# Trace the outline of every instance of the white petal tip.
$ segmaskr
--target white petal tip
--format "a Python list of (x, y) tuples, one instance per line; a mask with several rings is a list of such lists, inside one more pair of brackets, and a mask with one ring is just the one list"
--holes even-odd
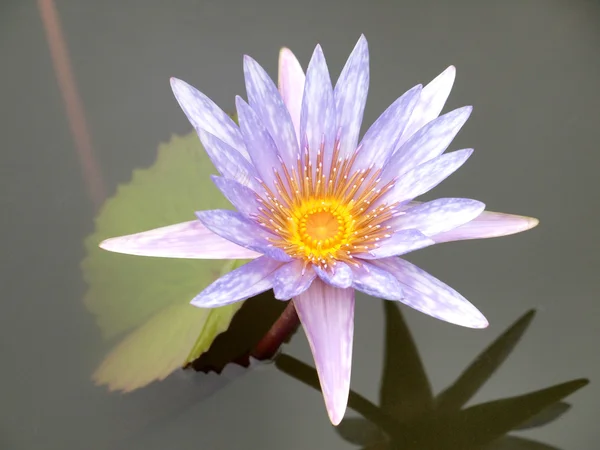
[(524, 217), (526, 220), (527, 225), (526, 226), (523, 231), (525, 231), (531, 229), (535, 227), (539, 224), (539, 219), (531, 217)]
[(190, 305), (198, 308), (205, 308), (195, 300), (192, 300), (190, 303)]
[(471, 323), (470, 328), (477, 329), (484, 329), (488, 327), (489, 326), (489, 322), (488, 321), (484, 316), (481, 316)]
[(172, 90), (176, 90), (179, 89), (185, 85), (185, 84), (186, 83), (179, 79), (174, 77), (170, 77), (170, 83)]
[(474, 314), (470, 315), (465, 315), (464, 317), (442, 318), (441, 319), (451, 324), (456, 325), (467, 328), (474, 329), (484, 329), (488, 327), (489, 323), (487, 319), (478, 311)]
[(327, 405), (327, 411), (331, 424), (337, 427), (344, 417), (346, 411), (347, 403), (347, 396), (346, 400), (342, 402), (338, 400), (338, 403), (334, 405)]
[(437, 78), (444, 79), (449, 83), (453, 83), (456, 77), (456, 67), (453, 65), (449, 65)]
[(140, 246), (135, 238), (138, 235), (128, 235), (112, 238), (106, 239), (99, 244), (100, 248), (107, 251), (116, 253), (140, 256), (147, 256), (142, 250), (141, 252)]
[(123, 238), (111, 238), (103, 241), (99, 243), (99, 247), (105, 250), (119, 253), (123, 253), (124, 247), (127, 248), (123, 244)]

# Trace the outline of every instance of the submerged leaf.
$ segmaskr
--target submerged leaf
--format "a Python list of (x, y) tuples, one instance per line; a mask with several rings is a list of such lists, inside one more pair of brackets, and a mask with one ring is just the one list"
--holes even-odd
[(194, 219), (194, 211), (205, 209), (230, 208), (230, 204), (211, 181), (210, 174), (217, 173), (195, 133), (181, 137), (174, 136), (170, 142), (160, 145), (156, 162), (149, 168), (135, 170), (130, 183), (119, 186), (116, 194), (106, 202), (96, 219), (96, 231), (85, 240), (87, 255), (82, 263), (83, 275), (89, 286), (84, 300), (87, 307), (94, 314), (104, 336), (110, 338), (130, 331), (123, 341), (116, 346), (93, 376), (98, 383), (108, 384), (111, 389), (131, 390), (163, 378), (176, 369), (197, 358), (208, 349), (218, 334), (225, 330), (242, 303), (216, 309), (202, 310), (189, 305), (189, 301), (215, 279), (243, 263), (238, 261), (154, 258), (125, 255), (101, 250), (97, 245), (106, 238), (124, 235)]
[(560, 450), (559, 448), (535, 441), (523, 438), (512, 436), (506, 436), (485, 447), (485, 450)]
[[(397, 421), (364, 397), (354, 391), (350, 390), (348, 401), (348, 406), (352, 409), (360, 414), (366, 419), (382, 428), (382, 430), (388, 434), (408, 432), (409, 428)], [(280, 354), (275, 360), (276, 367), (284, 373), (313, 388), (319, 391), (321, 390), (318, 375), (316, 369), (301, 361), (287, 354)]]
[(377, 444), (385, 440), (386, 438), (384, 434), (378, 426), (367, 420), (362, 418), (346, 418), (334, 429), (345, 441), (358, 445), (367, 446)]
[(520, 318), (479, 355), (473, 362), (461, 375), (455, 382), (455, 383), (439, 394), (436, 400), (438, 411), (449, 411), (459, 409), (466, 404), (471, 397), (482, 387), (508, 357), (523, 335), (529, 326), (535, 315), (535, 310), (530, 310)]
[(489, 443), (499, 438), (513, 429), (529, 420), (541, 411), (587, 385), (589, 381), (585, 379), (578, 379), (519, 396), (489, 402), (473, 406), (459, 412), (445, 423), (443, 435), (452, 436), (452, 440), (463, 445), (477, 446)]
[(515, 429), (516, 430), (522, 430), (544, 426), (554, 421), (560, 417), (568, 411), (571, 407), (570, 403), (564, 402), (558, 402), (554, 404), (543, 410), (532, 418)]
[(383, 300), (386, 321), (385, 344), (385, 359), (380, 391), (380, 406), (384, 411), (401, 421), (410, 419), (433, 410), (433, 397), (428, 379), (415, 343), (397, 304), (393, 302)]

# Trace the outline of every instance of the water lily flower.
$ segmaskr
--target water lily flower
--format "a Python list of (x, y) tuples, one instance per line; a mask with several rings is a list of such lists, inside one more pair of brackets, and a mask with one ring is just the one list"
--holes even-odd
[(467, 198), (442, 198), (422, 203), (413, 200), (430, 190), (459, 168), (472, 153), (472, 148), (444, 153), (471, 113), (470, 105), (439, 116), (455, 79), (455, 67), (449, 67), (426, 86), (417, 85), (393, 102), (358, 141), (369, 84), (369, 61), (367, 40), (361, 36), (333, 87), (321, 46), (316, 46), (305, 74), (291, 50), (281, 49), (278, 88), (255, 59), (244, 56), (244, 72), (248, 101), (235, 97), (239, 126), (205, 95), (181, 80), (171, 79), (172, 90), (221, 176), (213, 176), (213, 181), (237, 210), (198, 211), (196, 220), (103, 241), (100, 247), (112, 251), (137, 255), (182, 258), (253, 259), (248, 263), (218, 279), (190, 301), (196, 307), (211, 308), (245, 300), (271, 288), (279, 301), (292, 299), (312, 350), (330, 420), (337, 425), (345, 413), (349, 390), (353, 340), (355, 291), (402, 303), (436, 318), (466, 327), (483, 328), (489, 324), (483, 315), (459, 293), (399, 256), (441, 242), (499, 236), (523, 231), (537, 225), (537, 219), (484, 211), (484, 203)]

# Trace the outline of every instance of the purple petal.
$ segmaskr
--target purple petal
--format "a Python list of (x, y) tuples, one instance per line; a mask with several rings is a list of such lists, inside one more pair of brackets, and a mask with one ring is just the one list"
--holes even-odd
[(211, 100), (205, 95), (184, 81), (175, 78), (171, 78), (171, 86), (174, 94), (180, 106), (193, 126), (197, 131), (200, 129), (207, 131), (236, 150), (246, 158), (249, 158), (241, 133), (234, 121)]
[(252, 259), (261, 256), (260, 254), (238, 245), (217, 235), (204, 226), (200, 221), (194, 220), (155, 229), (139, 233), (108, 239), (100, 243), (100, 247), (109, 251), (134, 255), (175, 258), (210, 259)]
[(279, 61), (279, 73), (278, 78), (279, 90), (291, 117), (297, 137), (299, 143), (300, 129), (300, 119), (305, 80), (305, 75), (300, 64), (294, 54), (287, 48), (282, 48), (280, 52)]
[(340, 288), (347, 288), (351, 286), (353, 277), (351, 268), (343, 262), (337, 261), (336, 264), (325, 269), (318, 266), (314, 266), (314, 269), (319, 278), (328, 284)]
[(214, 308), (245, 300), (272, 288), (271, 275), (281, 266), (281, 262), (276, 261), (264, 256), (262, 256), (226, 274), (218, 279), (206, 288), (191, 301), (192, 305), (202, 308)]
[(255, 191), (233, 180), (213, 175), (211, 178), (215, 184), (223, 194), (241, 214), (249, 218), (257, 214), (262, 205), (257, 199), (257, 195)]
[(403, 173), (442, 154), (448, 147), (469, 117), (472, 110), (472, 106), (467, 106), (452, 111), (433, 120), (418, 131), (394, 153), (393, 164), (388, 165), (387, 172), (395, 174)]
[(403, 300), (404, 296), (401, 284), (396, 277), (384, 269), (372, 264), (363, 261), (359, 267), (353, 268), (353, 272), (354, 280), (352, 284), (353, 288), (366, 294), (375, 297), (390, 300)]
[(436, 235), (431, 238), (438, 243), (461, 240), (490, 238), (514, 234), (528, 230), (538, 225), (539, 220), (531, 217), (522, 216), (489, 211), (483, 211), (479, 216), (467, 223), (451, 230)]
[(300, 128), (301, 151), (308, 147), (313, 164), (315, 168), (316, 155), (324, 142), (325, 161), (329, 160), (328, 155), (331, 153), (336, 135), (336, 112), (332, 86), (328, 70), (321, 47), (317, 44), (307, 70), (305, 88), (302, 101)]
[(356, 257), (364, 259), (378, 259), (401, 255), (436, 244), (435, 241), (431, 239), (416, 229), (406, 229), (394, 233), (390, 238), (380, 241), (380, 246), (372, 250), (367, 254), (362, 254)]
[(304, 263), (300, 260), (295, 260), (280, 267), (273, 275), (273, 289), (275, 298), (281, 300), (288, 300), (299, 295), (308, 289), (316, 276), (315, 272), (311, 265), (304, 268)]
[(235, 180), (242, 184), (250, 187), (254, 189), (263, 189), (256, 180), (258, 174), (252, 164), (236, 150), (215, 136), (204, 130), (198, 129), (198, 135), (208, 154), (211, 160), (220, 174), (227, 178)]
[(280, 249), (272, 246), (269, 240), (273, 235), (256, 223), (247, 219), (238, 212), (229, 210), (210, 210), (196, 212), (197, 216), (202, 223), (213, 232), (226, 239), (239, 245), (268, 256), (279, 261), (287, 262), (292, 259)]
[(277, 148), (268, 131), (256, 113), (241, 97), (236, 96), (236, 104), (241, 130), (247, 145), (247, 149), (254, 166), (262, 179), (274, 193), (276, 193), (275, 184), (274, 170), (278, 170), (281, 174), (280, 166), (280, 162)]
[(249, 56), (244, 56), (244, 72), (249, 105), (257, 114), (268, 131), (285, 163), (290, 167), (295, 163), (298, 152), (298, 140), (289, 111), (285, 105), (277, 88), (269, 76), (257, 62)]
[(427, 236), (433, 236), (446, 231), (454, 229), (474, 219), (480, 215), (486, 206), (481, 202), (474, 200), (462, 198), (441, 198), (429, 202), (423, 203), (406, 210), (404, 214), (393, 220), (393, 227), (397, 229), (417, 229)]
[(339, 77), (334, 90), (335, 107), (337, 116), (337, 128), (340, 138), (340, 157), (344, 158), (353, 153), (356, 149), (369, 87), (369, 56), (367, 40), (362, 34), (349, 57)]
[(340, 423), (346, 410), (349, 392), (351, 372), (354, 323), (354, 290), (350, 288), (346, 289), (341, 289), (330, 286), (316, 279), (309, 289), (302, 294), (294, 298), (294, 304), (308, 340), (313, 355), (323, 394), (327, 411), (332, 424), (336, 425)]
[(383, 199), (389, 203), (393, 203), (397, 202), (401, 203), (419, 196), (435, 187), (460, 167), (466, 161), (473, 151), (472, 149), (464, 149), (442, 155), (416, 167), (403, 174), (388, 193), (384, 195)]
[(447, 285), (416, 266), (400, 258), (394, 257), (372, 262), (392, 273), (400, 281), (405, 298), (400, 301), (419, 311), (444, 321), (471, 328), (484, 328), (488, 326), (488, 322), (478, 310), (460, 294)]
[(435, 118), (440, 114), (450, 93), (455, 79), (456, 71), (454, 66), (449, 66), (446, 70), (424, 87), (419, 101), (412, 115), (410, 122), (400, 140), (399, 145), (408, 140), (415, 132)]
[(370, 166), (374, 162), (380, 162), (380, 166), (386, 161), (396, 147), (396, 143), (403, 132), (409, 120), (421, 93), (422, 85), (417, 85), (408, 91), (400, 97), (386, 109), (368, 130), (362, 140), (360, 145), (360, 149), (354, 166), (359, 169), (364, 169)]

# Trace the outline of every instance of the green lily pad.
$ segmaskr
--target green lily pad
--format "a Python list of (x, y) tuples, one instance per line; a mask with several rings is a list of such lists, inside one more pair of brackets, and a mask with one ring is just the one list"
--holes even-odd
[(216, 336), (227, 329), (232, 316), (241, 306), (241, 302), (212, 310), (196, 308), (187, 304), (170, 306), (157, 313), (149, 320), (126, 336), (109, 354), (95, 372), (93, 377), (97, 384), (108, 385), (109, 389), (128, 392), (146, 385), (155, 380), (162, 380), (186, 363), (191, 348), (196, 343), (195, 351), (200, 354), (206, 351)]
[(89, 287), (84, 299), (85, 305), (95, 316), (104, 337), (111, 338), (129, 332), (121, 342), (117, 344), (98, 369), (94, 377), (96, 381), (116, 389), (131, 390), (157, 379), (162, 379), (174, 370), (196, 359), (209, 348), (216, 336), (227, 328), (242, 303), (206, 310), (196, 308), (188, 304), (195, 295), (220, 276), (243, 263), (239, 261), (176, 259), (134, 256), (112, 253), (98, 248), (98, 243), (107, 238), (134, 233), (194, 219), (194, 212), (200, 210), (232, 207), (210, 180), (210, 174), (217, 173), (195, 133), (181, 137), (173, 136), (170, 142), (160, 145), (156, 162), (150, 168), (134, 170), (131, 182), (120, 186), (114, 196), (106, 201), (96, 219), (96, 230), (84, 240), (87, 254), (82, 263), (83, 276)]

